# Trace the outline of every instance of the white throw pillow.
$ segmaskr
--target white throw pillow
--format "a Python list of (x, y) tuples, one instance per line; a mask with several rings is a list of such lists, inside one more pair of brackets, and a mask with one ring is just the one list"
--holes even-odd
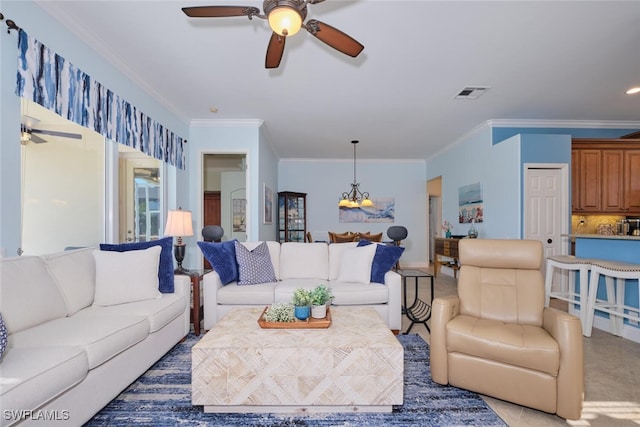
[(367, 246), (348, 248), (343, 251), (338, 278), (338, 281), (367, 284), (371, 282), (371, 271), (372, 263), (376, 250), (376, 245), (372, 244)]
[(147, 249), (122, 252), (96, 250), (93, 252), (96, 269), (96, 286), (93, 304), (99, 306), (107, 306), (157, 298), (162, 297), (159, 291), (158, 270), (161, 250), (161, 246), (154, 246)]

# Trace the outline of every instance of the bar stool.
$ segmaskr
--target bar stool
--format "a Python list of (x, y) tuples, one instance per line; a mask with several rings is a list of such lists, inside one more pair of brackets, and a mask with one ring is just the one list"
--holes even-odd
[[(568, 255), (555, 255), (547, 258), (546, 263), (545, 288), (545, 307), (549, 307), (550, 298), (554, 298), (569, 302), (571, 304), (580, 306), (580, 318), (583, 334), (585, 333), (586, 320), (588, 293), (587, 287), (588, 281), (588, 275), (590, 267), (590, 260), (586, 258), (580, 258)], [(568, 271), (568, 282), (563, 282), (560, 291), (552, 291), (553, 275), (555, 269), (563, 271)], [(578, 292), (576, 292), (576, 285), (575, 276), (576, 272), (579, 272)]]
[[(589, 283), (589, 290), (586, 315), (586, 327), (584, 335), (588, 337), (591, 335), (596, 310), (609, 314), (611, 333), (618, 336), (622, 335), (623, 320), (626, 319), (638, 321), (638, 316), (633, 316), (628, 312), (633, 312), (640, 316), (640, 295), (639, 298), (639, 307), (634, 307), (625, 305), (625, 288), (627, 284), (626, 279), (636, 280), (640, 291), (640, 264), (636, 264), (603, 260), (591, 259), (591, 275)], [(606, 292), (606, 300), (598, 300), (597, 295), (600, 275), (605, 276)]]

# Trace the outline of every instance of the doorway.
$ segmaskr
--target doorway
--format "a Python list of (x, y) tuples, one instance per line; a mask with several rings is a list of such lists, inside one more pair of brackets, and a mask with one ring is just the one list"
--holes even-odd
[[(545, 260), (548, 256), (567, 254), (569, 250), (568, 225), (569, 221), (568, 202), (568, 164), (525, 164), (524, 177), (524, 234), (523, 238), (542, 241)], [(545, 271), (545, 265), (541, 271)]]

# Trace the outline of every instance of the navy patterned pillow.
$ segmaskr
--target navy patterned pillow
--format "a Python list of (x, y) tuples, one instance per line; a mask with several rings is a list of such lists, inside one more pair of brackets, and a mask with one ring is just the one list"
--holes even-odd
[(235, 246), (236, 254), (239, 270), (239, 276), (238, 285), (246, 285), (275, 282), (277, 281), (273, 267), (268, 247), (265, 241), (261, 243), (250, 252), (245, 246), (236, 241)]
[(1, 359), (3, 355), (6, 348), (8, 336), (6, 327), (1, 314), (0, 312), (0, 359)]
[[(384, 276), (396, 263), (400, 258), (405, 249), (405, 248), (397, 246), (391, 246), (383, 244), (377, 244), (376, 251), (373, 260), (371, 271), (371, 282), (384, 284)], [(360, 240), (357, 246), (365, 246), (373, 243), (366, 240)]]
[(202, 252), (204, 257), (208, 260), (212, 267), (218, 274), (223, 285), (225, 285), (238, 280), (238, 268), (236, 258), (235, 244), (236, 240), (221, 242), (205, 242), (201, 241), (197, 242)]
[(158, 276), (159, 282), (159, 291), (162, 293), (174, 293), (174, 278), (173, 257), (172, 252), (173, 242), (172, 237), (166, 237), (161, 239), (146, 242), (142, 242), (119, 244), (100, 244), (100, 250), (107, 251), (126, 252), (126, 251), (147, 249), (154, 246), (160, 246), (161, 249)]

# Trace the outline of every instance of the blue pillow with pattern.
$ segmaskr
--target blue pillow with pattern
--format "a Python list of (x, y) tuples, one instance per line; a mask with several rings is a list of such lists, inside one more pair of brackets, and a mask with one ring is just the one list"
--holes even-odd
[(4, 322), (1, 313), (0, 314), (0, 359), (1, 359), (3, 355), (6, 348), (7, 343), (8, 335), (5, 323)]
[(158, 276), (159, 282), (159, 291), (162, 293), (174, 293), (174, 278), (173, 257), (172, 253), (173, 241), (173, 237), (166, 237), (161, 239), (146, 242), (142, 242), (118, 244), (100, 244), (100, 249), (104, 251), (109, 251), (124, 252), (134, 250), (143, 250), (155, 246), (161, 246)]
[(268, 246), (264, 241), (251, 251), (239, 242), (235, 242), (236, 257), (238, 264), (239, 278), (238, 285), (248, 285), (264, 283), (271, 283), (277, 281), (272, 263)]
[(204, 256), (212, 266), (213, 270), (217, 272), (223, 285), (233, 282), (238, 280), (238, 268), (236, 259), (235, 242), (238, 240), (234, 240), (219, 242), (207, 242), (201, 241), (197, 242)]
[[(381, 244), (377, 244), (376, 251), (373, 259), (371, 271), (371, 280), (372, 282), (384, 284), (384, 275), (397, 263), (405, 249), (403, 247)], [(365, 246), (373, 243), (366, 240), (360, 240), (357, 246)]]

